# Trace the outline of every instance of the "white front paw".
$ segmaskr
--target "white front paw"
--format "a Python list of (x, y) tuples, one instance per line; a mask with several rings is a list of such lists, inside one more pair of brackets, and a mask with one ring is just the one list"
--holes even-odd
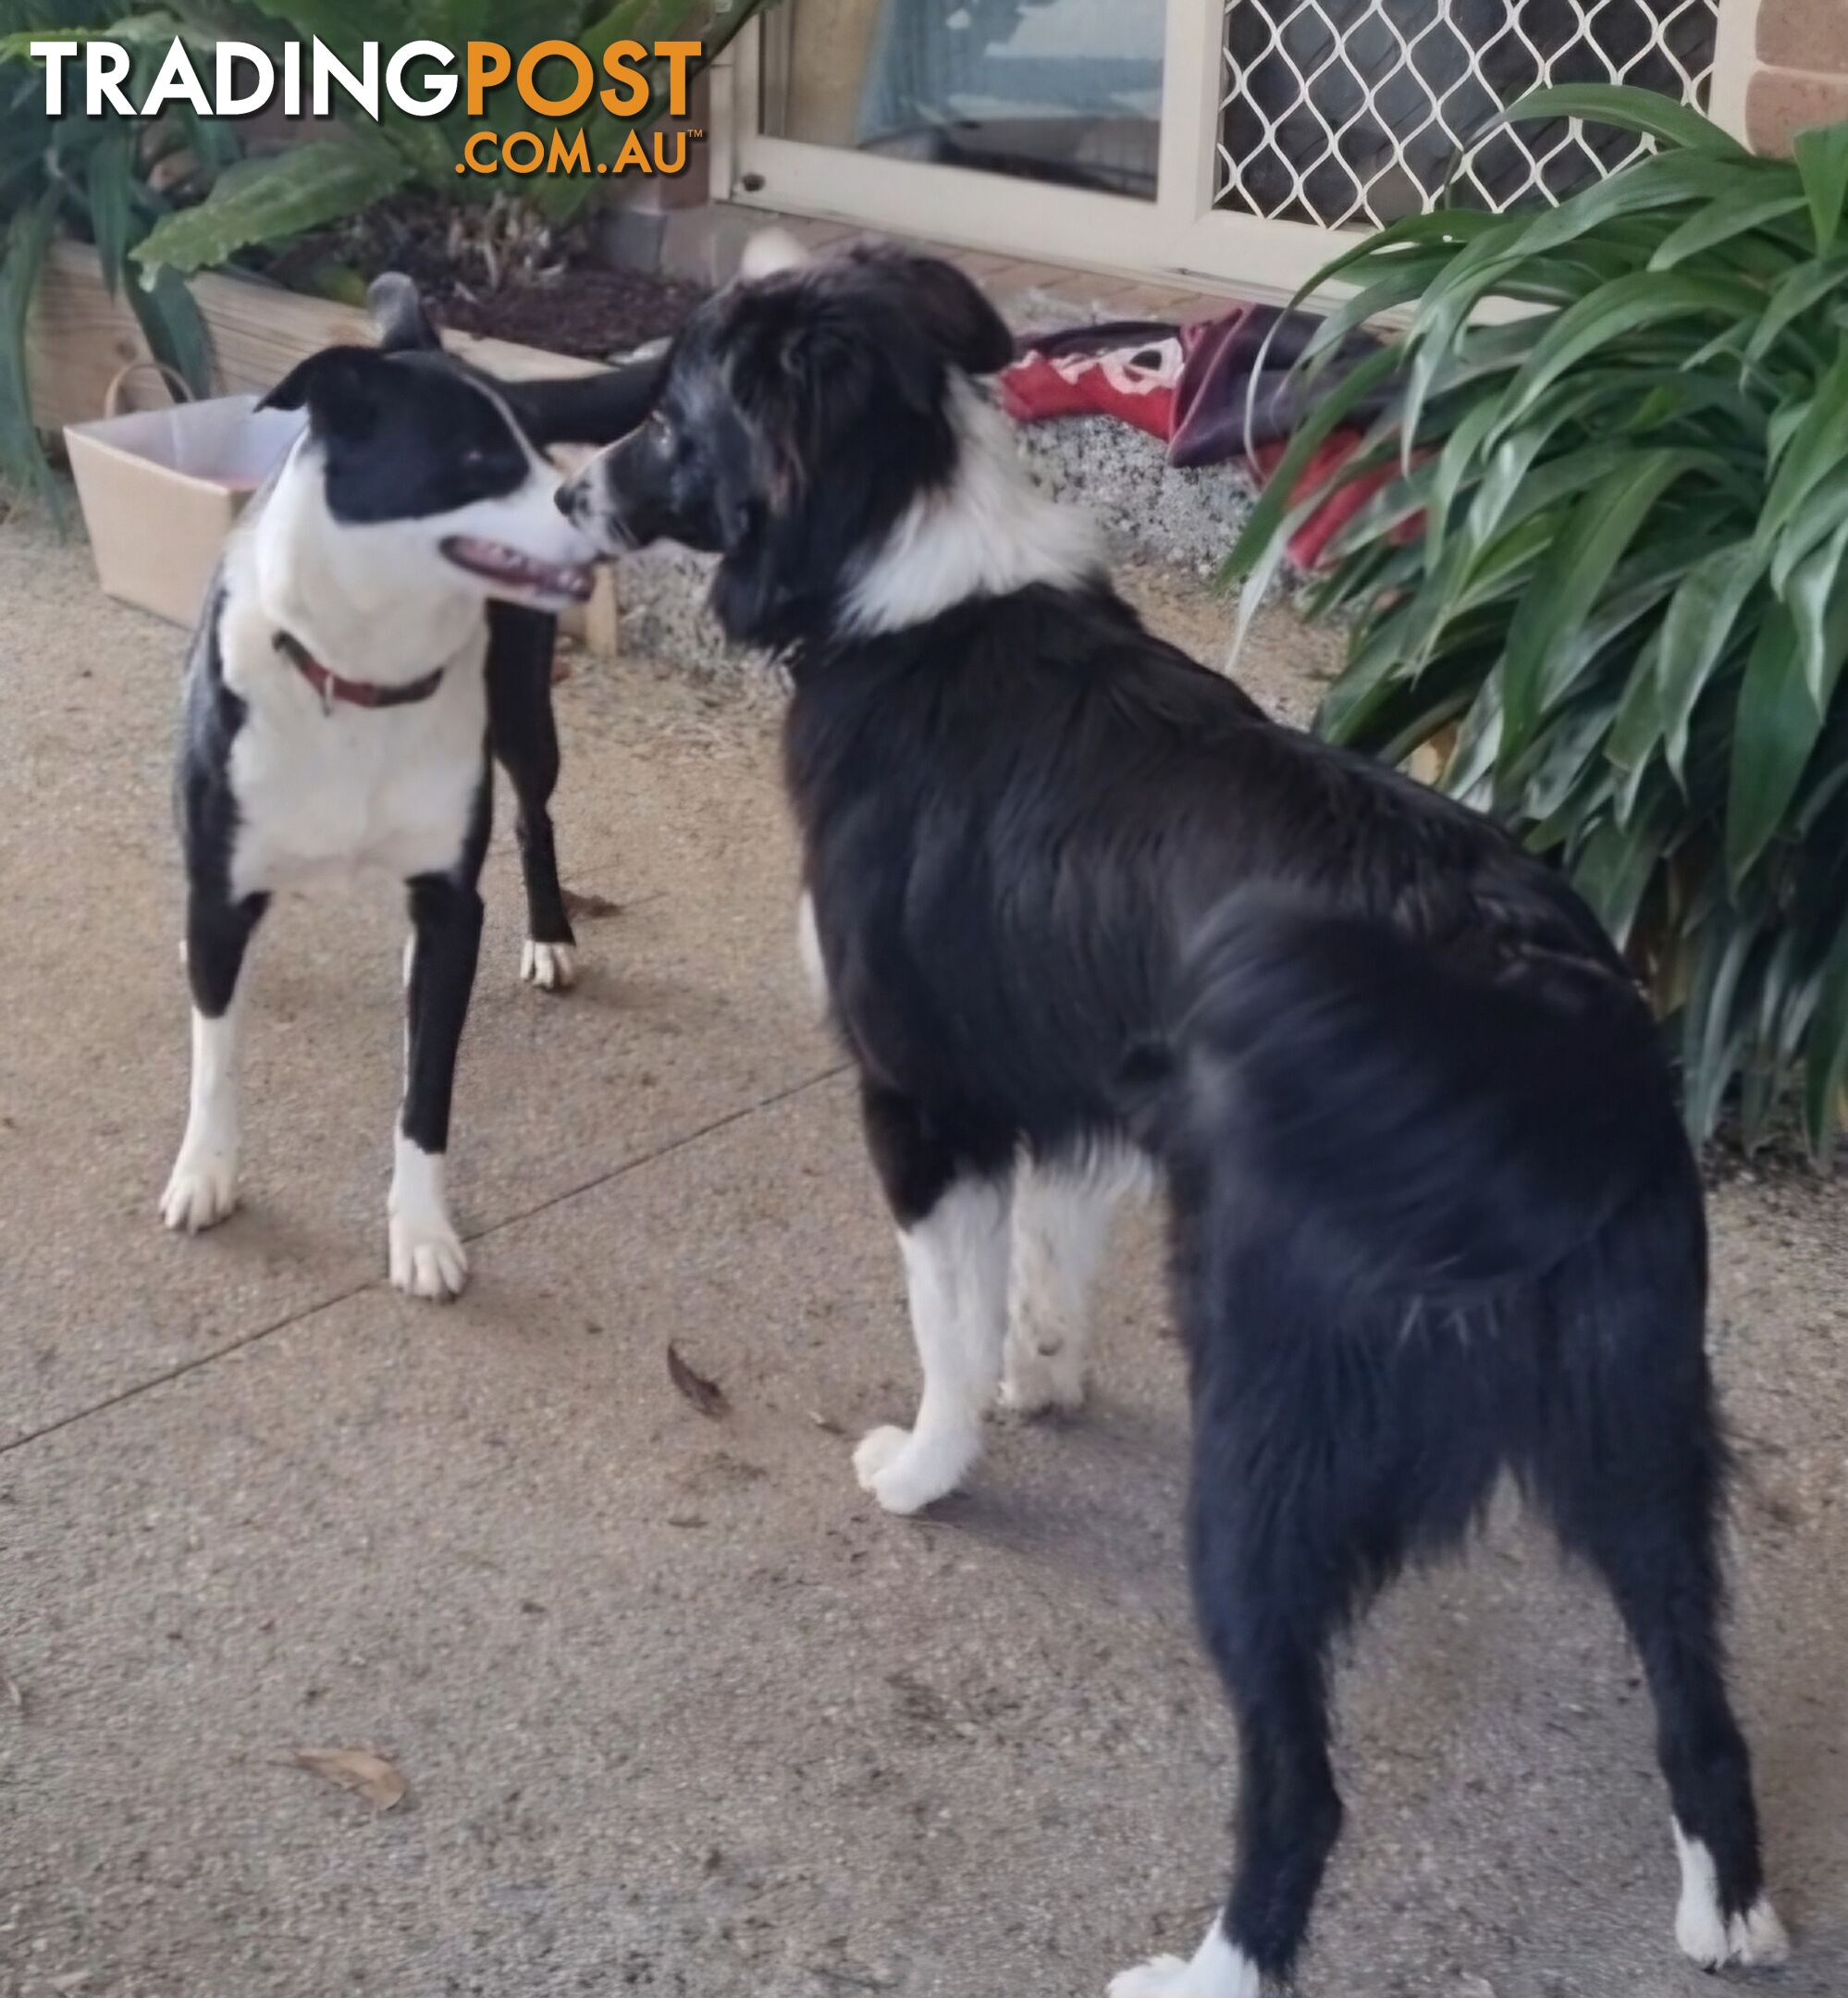
[(1026, 1418), (1050, 1412), (1071, 1413), (1081, 1408), (1086, 1391), (1081, 1363), (1077, 1350), (1069, 1345), (1051, 1352), (1010, 1342), (999, 1400), (1003, 1409)]
[(953, 1438), (925, 1437), (896, 1426), (883, 1426), (869, 1433), (855, 1449), (854, 1465), (861, 1487), (874, 1496), (883, 1510), (900, 1515), (913, 1514), (955, 1489), (976, 1454), (974, 1449)]
[(573, 944), (559, 943), (541, 943), (529, 939), (524, 944), (521, 974), (524, 980), (546, 991), (561, 992), (571, 989), (576, 982), (578, 972), (576, 950)]
[(159, 1211), (167, 1228), (191, 1234), (211, 1227), (231, 1215), (238, 1202), (236, 1154), (221, 1150), (191, 1153), (182, 1149), (162, 1196)]
[(461, 1294), (468, 1277), (467, 1253), (452, 1227), (445, 1221), (429, 1217), (411, 1219), (394, 1215), (389, 1220), (390, 1278), (394, 1285), (408, 1295), (445, 1302)]

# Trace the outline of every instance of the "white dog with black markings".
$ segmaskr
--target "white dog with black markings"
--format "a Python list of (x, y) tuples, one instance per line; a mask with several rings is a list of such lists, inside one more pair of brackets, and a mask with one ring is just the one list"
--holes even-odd
[[(192, 1075), (188, 1126), (160, 1205), (167, 1227), (192, 1233), (221, 1221), (238, 1202), (240, 972), (271, 894), (336, 871), (379, 870), (404, 884), (413, 930), (406, 956), (406, 1076), (388, 1208), (391, 1280), (409, 1294), (443, 1301), (462, 1289), (468, 1264), (446, 1196), (445, 1166), (454, 1067), (474, 976), (484, 912), (478, 886), (491, 820), (491, 749), (506, 762), (520, 797), (529, 862), (557, 888), (545, 803), (557, 765), (546, 684), (550, 648), (547, 614), (590, 595), (592, 547), (556, 505), (560, 478), (535, 443), (549, 414), (553, 434), (619, 435), (634, 413), (635, 391), (620, 374), (585, 385), (499, 385), (443, 353), (404, 279), (384, 278), (374, 290), (382, 346), (330, 348), (302, 363), (264, 401), (307, 413), (303, 433), (232, 539), (192, 641), (177, 798), (188, 881), (185, 955), (192, 999)], [(538, 669), (490, 696), (490, 632), (495, 648), (536, 636)], [(537, 983), (568, 983), (568, 941), (528, 942), (526, 971)], [(549, 743), (548, 770), (523, 751)]]

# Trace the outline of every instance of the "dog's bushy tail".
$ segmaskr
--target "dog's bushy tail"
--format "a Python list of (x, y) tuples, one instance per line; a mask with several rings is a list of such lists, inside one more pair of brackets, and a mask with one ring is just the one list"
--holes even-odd
[(1653, 1024), (1639, 998), (1614, 971), (1574, 956), (1484, 948), (1438, 954), (1384, 923), (1241, 897), (1220, 910), (1190, 955), (1172, 1040), (1138, 1054), (1125, 1081), (1139, 1135), (1240, 1230), (1286, 1231), (1337, 1299), (1464, 1298), (1540, 1277), (1591, 1238), (1637, 1190), (1687, 1152)]

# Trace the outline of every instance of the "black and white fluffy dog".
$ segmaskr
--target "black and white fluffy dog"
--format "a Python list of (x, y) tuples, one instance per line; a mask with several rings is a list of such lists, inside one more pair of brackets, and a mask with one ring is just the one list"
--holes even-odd
[(860, 1478), (890, 1510), (913, 1512), (967, 1473), (1004, 1362), (1011, 1206), (1030, 1166), (1031, 1277), (1058, 1320), (1097, 1248), (1097, 1165), (1138, 1145), (1167, 1167), (1195, 1422), (1189, 1548), (1202, 1632), (1237, 1708), (1243, 1746), (1238, 1875), (1224, 1911), (1191, 1963), (1166, 1957), (1116, 1978), (1115, 1998), (1249, 1998), (1289, 1975), (1342, 1815), (1327, 1752), (1330, 1640), (1405, 1560), (1458, 1540), (1509, 1472), (1609, 1585), (1650, 1675), (1682, 1868), (1679, 1942), (1702, 1965), (1773, 1961), (1784, 1942), (1763, 1889), (1748, 1757), (1721, 1679), (1716, 1536), (1723, 1466), (1703, 1339), (1705, 1252), (1700, 1191), (1645, 1009), (1585, 907), (1490, 824), (1396, 775), (1269, 722), (1236, 687), (1151, 636), (1112, 588), (1083, 524), (1035, 496), (971, 379), (1009, 359), (1009, 333), (972, 284), (944, 264), (870, 252), (745, 281), (706, 306), (679, 338), (650, 421), (568, 485), (565, 503), (606, 548), (668, 537), (719, 553), (713, 602), (732, 635), (782, 652), (793, 676), (785, 766), (804, 844), (809, 947), (861, 1076), (867, 1139), (899, 1227), (925, 1384), (914, 1427), (875, 1431), (856, 1452)]
[(524, 976), (554, 989), (573, 980), (572, 932), (559, 883), (548, 806), (559, 770), (550, 697), (553, 610), (590, 594), (592, 548), (557, 506), (560, 479), (537, 446), (568, 436), (605, 441), (622, 433), (647, 404), (647, 369), (550, 384), (498, 384), (444, 354), (407, 281), (392, 277), (373, 289), (379, 348), (334, 347), (306, 360), (265, 399), (268, 407), (306, 411), (305, 429), (232, 538), (191, 645), (177, 797), (187, 875), (186, 960), (192, 998), (192, 1079), (187, 1128), (160, 1206), (168, 1227), (193, 1232), (219, 1222), (237, 1203), (239, 992), (245, 951), (273, 894), (333, 870), (380, 870), (407, 888), (413, 932), (406, 959), (406, 1079), (388, 1203), (390, 1276), (401, 1289), (443, 1300), (462, 1289), (468, 1264), (446, 1201), (445, 1165), (453, 1070), (474, 975), (483, 914), (477, 887), (489, 830), (492, 746), (513, 783), (529, 903)]

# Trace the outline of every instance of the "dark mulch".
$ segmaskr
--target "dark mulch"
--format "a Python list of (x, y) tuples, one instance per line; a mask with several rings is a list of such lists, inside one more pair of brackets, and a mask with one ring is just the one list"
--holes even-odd
[(706, 295), (700, 288), (679, 280), (634, 271), (577, 268), (535, 281), (507, 283), (499, 291), (477, 297), (451, 290), (446, 295), (433, 288), (425, 294), (442, 326), (474, 334), (493, 337), (588, 359), (604, 359), (674, 332)]
[(610, 266), (597, 260), (585, 235), (573, 231), (537, 240), (516, 229), (510, 234), (486, 226), (484, 209), (466, 212), (467, 233), (459, 239), (456, 209), (413, 194), (387, 203), (347, 223), (298, 239), (269, 265), (270, 275), (298, 289), (359, 299), (366, 283), (385, 270), (401, 271), (415, 282), (440, 326), (593, 360), (611, 359), (638, 345), (673, 333), (707, 295), (703, 288), (679, 279)]

